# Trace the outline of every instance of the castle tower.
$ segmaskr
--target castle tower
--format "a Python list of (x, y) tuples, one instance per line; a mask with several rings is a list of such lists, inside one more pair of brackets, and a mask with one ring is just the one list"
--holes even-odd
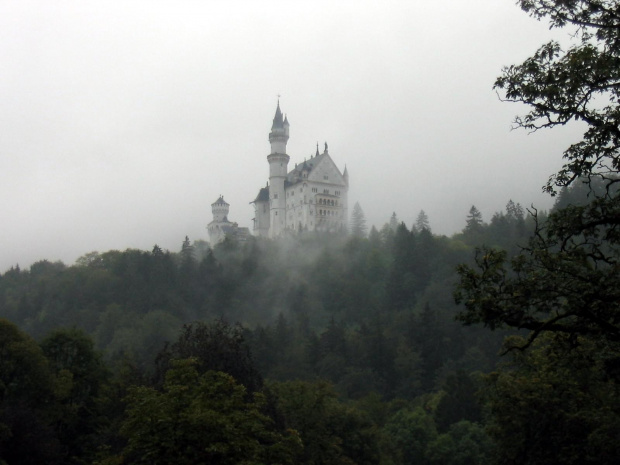
[(269, 137), (269, 141), (271, 145), (271, 153), (266, 157), (270, 167), (269, 184), (270, 220), (269, 237), (276, 237), (280, 235), (285, 228), (286, 213), (285, 182), (288, 170), (287, 166), (290, 158), (286, 153), (286, 145), (289, 138), (289, 124), (287, 118), (282, 115), (278, 101), (277, 107)]
[(211, 203), (213, 218), (213, 222), (220, 222), (227, 221), (227, 217), (229, 213), (229, 209), (230, 205), (224, 201), (223, 196), (220, 196), (212, 205)]
[(220, 196), (215, 202), (211, 204), (212, 209), (213, 219), (208, 225), (207, 228), (211, 244), (214, 245), (220, 242), (224, 239), (226, 234), (229, 229), (230, 224), (228, 220), (229, 208), (229, 204), (223, 200), (223, 196)]

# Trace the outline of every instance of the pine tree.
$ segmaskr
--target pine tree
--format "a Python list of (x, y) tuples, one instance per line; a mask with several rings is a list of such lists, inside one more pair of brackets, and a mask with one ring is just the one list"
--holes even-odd
[(478, 209), (473, 205), (472, 206), (469, 211), (469, 215), (467, 217), (466, 226), (463, 233), (475, 233), (479, 232), (482, 228), (483, 222), (482, 215)]
[(366, 237), (367, 233), (367, 228), (365, 216), (363, 211), (361, 207), (357, 201), (354, 206), (352, 211), (351, 222), (351, 234), (356, 237)]
[(389, 224), (390, 229), (395, 232), (398, 226), (399, 222), (398, 223), (398, 218), (395, 212), (394, 211), (390, 219)]
[(417, 217), (415, 225), (415, 229), (419, 232), (425, 229), (429, 231), (430, 232), (431, 230), (428, 215), (423, 211), (425, 210), (421, 210)]

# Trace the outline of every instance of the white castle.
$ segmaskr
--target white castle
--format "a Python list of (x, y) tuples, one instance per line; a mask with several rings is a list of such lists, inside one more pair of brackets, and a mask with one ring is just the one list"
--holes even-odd
[[(286, 151), (286, 145), (289, 138), (289, 123), (287, 117), (283, 116), (278, 103), (269, 138), (271, 153), (266, 157), (269, 164), (269, 181), (266, 187), (261, 188), (253, 203), (255, 208), (254, 232), (256, 236), (275, 238), (287, 233), (306, 231), (338, 232), (346, 230), (348, 214), (348, 193), (349, 181), (347, 169), (341, 172), (331, 158), (326, 142), (323, 153), (319, 153), (317, 143), (316, 154), (298, 164), (289, 173), (288, 164), (290, 158)], [(212, 206), (213, 220), (208, 226), (211, 243), (216, 244), (229, 234), (242, 238), (246, 236), (247, 228), (239, 228), (236, 223), (230, 223), (227, 218), (229, 205), (220, 197)]]

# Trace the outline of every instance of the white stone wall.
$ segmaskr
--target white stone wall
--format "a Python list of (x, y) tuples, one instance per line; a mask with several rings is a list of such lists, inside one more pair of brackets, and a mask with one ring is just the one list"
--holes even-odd
[(268, 237), (269, 231), (270, 213), (269, 202), (255, 202), (255, 211), (254, 234), (263, 237)]

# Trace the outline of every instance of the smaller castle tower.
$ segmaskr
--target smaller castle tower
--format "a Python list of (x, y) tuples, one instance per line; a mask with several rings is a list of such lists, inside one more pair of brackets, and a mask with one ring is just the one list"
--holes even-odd
[(248, 228), (244, 227), (240, 228), (236, 222), (229, 221), (228, 217), (230, 205), (225, 200), (221, 194), (218, 199), (213, 203), (211, 205), (212, 209), (213, 219), (207, 226), (207, 228), (211, 245), (213, 246), (221, 242), (228, 236), (230, 236), (239, 241), (245, 241), (250, 234)]
[(212, 205), (211, 203), (213, 217), (213, 221), (219, 222), (226, 221), (229, 213), (229, 209), (230, 205), (222, 198), (224, 197), (220, 195), (220, 197)]
[(232, 225), (228, 220), (229, 209), (230, 205), (224, 200), (222, 195), (211, 205), (212, 209), (213, 219), (208, 225), (207, 227), (211, 244), (214, 245), (220, 242), (225, 238), (226, 234), (230, 229)]

